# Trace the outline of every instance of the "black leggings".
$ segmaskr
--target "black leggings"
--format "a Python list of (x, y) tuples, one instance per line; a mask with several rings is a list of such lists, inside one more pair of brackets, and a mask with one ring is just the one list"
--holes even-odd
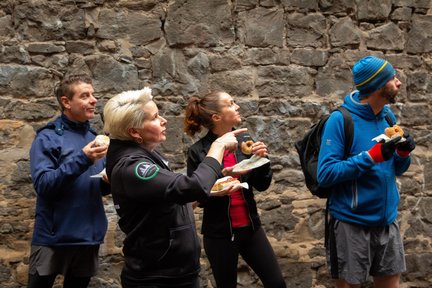
[(237, 273), (238, 255), (240, 254), (245, 261), (259, 277), (265, 287), (284, 288), (286, 285), (284, 280), (274, 252), (265, 234), (264, 230), (260, 228), (254, 233), (251, 228), (240, 228), (234, 230), (234, 242), (230, 239), (208, 238), (204, 237), (204, 248), (210, 263), (217, 287), (224, 288), (236, 287), (237, 283)]
[[(44, 276), (40, 276), (40, 275), (36, 273), (37, 274), (29, 274), (28, 287), (29, 288), (48, 288), (52, 287), (54, 282), (57, 275), (55, 274)], [(91, 277), (80, 277), (68, 276), (67, 274), (64, 278), (64, 282), (63, 287), (66, 288), (85, 288), (88, 286)]]

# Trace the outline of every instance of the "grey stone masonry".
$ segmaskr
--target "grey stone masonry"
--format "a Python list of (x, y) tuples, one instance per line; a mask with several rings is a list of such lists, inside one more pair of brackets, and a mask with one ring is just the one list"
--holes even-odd
[[(183, 133), (183, 112), (189, 97), (203, 95), (213, 90), (224, 90), (231, 94), (240, 106), (243, 119), (242, 127), (247, 127), (253, 137), (268, 144), (274, 177), (271, 188), (255, 195), (262, 222), (279, 262), (288, 287), (307, 288), (335, 287), (327, 269), (323, 243), (325, 201), (313, 197), (306, 188), (294, 144), (311, 125), (342, 102), (343, 97), (353, 89), (351, 67), (360, 58), (370, 54), (383, 57), (392, 63), (403, 85), (393, 109), (401, 126), (412, 134), (417, 143), (410, 169), (397, 180), (400, 193), (399, 221), (405, 248), (407, 271), (402, 274), (401, 287), (432, 287), (432, 52), (432, 0), (116, 0), (1, 0), (0, 6), (0, 286), (7, 288), (26, 287), (30, 246), (35, 210), (35, 195), (29, 171), (29, 149), (38, 128), (59, 115), (59, 108), (53, 93), (54, 87), (64, 75), (77, 72), (90, 74), (93, 79), (98, 113), (92, 124), (102, 133), (101, 112), (106, 101), (119, 92), (150, 86), (162, 115), (168, 120), (167, 141), (160, 147), (176, 171), (185, 173), (186, 149), (195, 141)], [(112, 200), (109, 195), (104, 202), (110, 226), (100, 252), (100, 271), (90, 282), (90, 287), (121, 287), (119, 277), (123, 261), (121, 252), (123, 235), (118, 226)], [(262, 287), (260, 280), (241, 257), (238, 268), (239, 287)], [(216, 287), (204, 250), (201, 257), (201, 287)], [(195, 218), (200, 232), (202, 209), (196, 208)], [(59, 285), (63, 280), (60, 276), (55, 283)]]

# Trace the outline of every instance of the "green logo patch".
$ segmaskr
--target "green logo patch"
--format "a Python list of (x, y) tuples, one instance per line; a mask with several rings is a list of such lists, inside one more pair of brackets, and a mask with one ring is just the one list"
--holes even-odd
[(146, 162), (145, 161), (137, 164), (135, 168), (135, 174), (139, 179), (143, 180), (147, 180), (151, 179), (155, 177), (159, 171), (160, 168), (156, 165), (152, 163)]

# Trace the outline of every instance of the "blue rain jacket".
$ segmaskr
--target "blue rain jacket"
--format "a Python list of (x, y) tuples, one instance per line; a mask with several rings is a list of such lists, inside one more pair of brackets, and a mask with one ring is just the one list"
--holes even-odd
[(31, 174), (34, 187), (37, 194), (34, 231), (32, 241), (32, 245), (49, 246), (82, 245), (97, 245), (102, 243), (107, 229), (107, 221), (102, 200), (102, 195), (109, 194), (109, 185), (105, 184), (100, 178), (90, 178), (91, 175), (97, 174), (103, 170), (105, 159), (100, 159), (94, 163), (83, 153), (82, 148), (95, 138), (95, 132), (90, 129), (89, 123), (76, 123), (67, 119), (65, 115), (62, 115), (39, 130), (32, 144), (30, 155)]
[(332, 113), (324, 128), (318, 162), (318, 180), (320, 185), (324, 187), (331, 187), (331, 194), (329, 198), (329, 210), (331, 215), (338, 220), (366, 226), (385, 226), (391, 223), (396, 219), (398, 206), (400, 198), (396, 182), (396, 176), (400, 176), (410, 167), (411, 157), (402, 158), (395, 153), (390, 160), (376, 164), (367, 152), (376, 142), (371, 139), (384, 133), (384, 129), (389, 126), (384, 116), (389, 112), (395, 124), (395, 117), (387, 105), (376, 116), (369, 104), (360, 103), (358, 91), (354, 91), (350, 95), (346, 96), (343, 104), (351, 113), (354, 125), (354, 135), (353, 144), (348, 158), (344, 160), (344, 122), (342, 114), (338, 112)]

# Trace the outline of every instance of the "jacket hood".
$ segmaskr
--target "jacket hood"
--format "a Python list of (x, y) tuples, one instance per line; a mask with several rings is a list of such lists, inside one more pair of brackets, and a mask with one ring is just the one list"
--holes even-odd
[(109, 178), (115, 165), (119, 160), (125, 156), (130, 154), (130, 150), (133, 149), (140, 145), (132, 141), (125, 141), (121, 140), (111, 139), (106, 158), (106, 171)]
[(358, 90), (355, 90), (345, 97), (343, 105), (346, 108), (352, 113), (357, 115), (362, 118), (368, 120), (383, 119), (387, 113), (389, 113), (390, 109), (388, 105), (385, 105), (383, 109), (376, 115), (374, 113), (371, 107), (368, 103), (361, 103)]
[(154, 163), (169, 170), (170, 170), (168, 162), (164, 158), (159, 152), (155, 150), (151, 152), (147, 150), (138, 144), (132, 141), (124, 140), (111, 139), (110, 143), (106, 157), (106, 171), (109, 179), (113, 169), (116, 164), (120, 159), (133, 155), (153, 159)]

